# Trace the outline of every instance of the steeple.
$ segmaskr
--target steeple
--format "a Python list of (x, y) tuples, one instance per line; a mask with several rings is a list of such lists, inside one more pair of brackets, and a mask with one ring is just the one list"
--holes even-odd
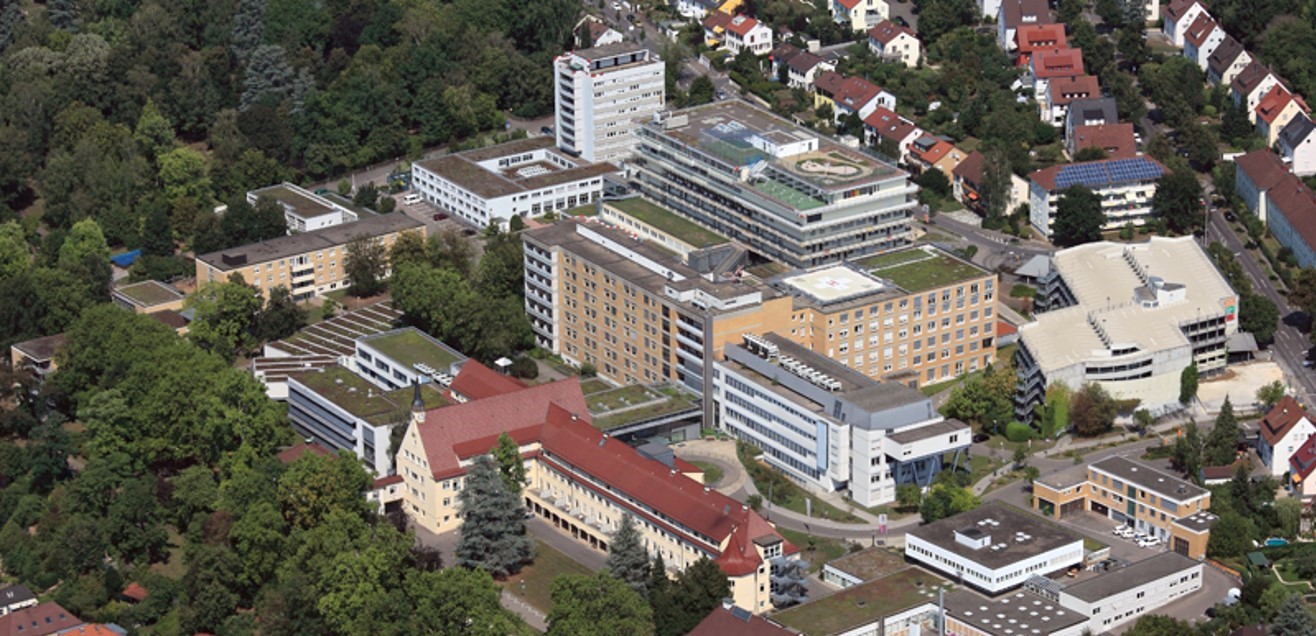
[(413, 423), (423, 423), (425, 419), (425, 407), (424, 402), (421, 396), (421, 385), (418, 379), (413, 384), (413, 400), (411, 408), (411, 419)]

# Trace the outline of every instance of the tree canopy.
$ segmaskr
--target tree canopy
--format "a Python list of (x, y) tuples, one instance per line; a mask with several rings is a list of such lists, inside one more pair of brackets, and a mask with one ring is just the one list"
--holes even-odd
[(1105, 215), (1101, 208), (1101, 199), (1089, 189), (1078, 184), (1061, 191), (1055, 219), (1052, 225), (1052, 240), (1058, 245), (1067, 247), (1100, 240), (1102, 228), (1106, 221)]

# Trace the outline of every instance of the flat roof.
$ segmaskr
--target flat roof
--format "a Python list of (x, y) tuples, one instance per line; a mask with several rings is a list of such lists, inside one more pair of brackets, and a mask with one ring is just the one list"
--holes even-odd
[(338, 209), (331, 205), (327, 205), (312, 194), (299, 187), (284, 183), (254, 190), (249, 193), (257, 198), (264, 197), (269, 197), (289, 207), (299, 217), (306, 219), (337, 213)]
[(888, 435), (888, 438), (901, 444), (907, 444), (959, 431), (971, 434), (971, 426), (956, 419), (946, 419), (939, 422), (923, 425), (918, 427)]
[(842, 387), (838, 395), (846, 401), (870, 413), (925, 401), (929, 399), (918, 391), (898, 382), (884, 382), (873, 379), (832, 359), (810, 350), (776, 333), (768, 333), (761, 336), (778, 347), (780, 355), (790, 356), (839, 381)]
[(721, 235), (644, 198), (634, 197), (619, 200), (605, 201), (603, 205), (613, 207), (621, 212), (674, 237), (694, 247), (699, 248), (727, 243), (728, 239)]
[(264, 351), (269, 356), (317, 356), (350, 357), (355, 354), (355, 342), (357, 338), (394, 329), (402, 319), (402, 312), (394, 307), (390, 301), (384, 301), (341, 314), (330, 319), (306, 327), (286, 339), (267, 344)]
[[(1052, 257), (1052, 263), (1076, 298), (1077, 305), (1037, 314), (1035, 320), (1020, 327), (1020, 337), (1042, 369), (1055, 369), (1086, 362), (1119, 360), (1110, 356), (1108, 347), (1091, 323), (1098, 320), (1111, 343), (1135, 345), (1141, 353), (1189, 345), (1179, 325), (1237, 309), (1237, 296), (1192, 236), (1173, 238), (1154, 237), (1148, 242), (1133, 244), (1106, 242), (1092, 243), (1058, 251)], [(1146, 292), (1147, 281), (1143, 276), (1159, 278), (1167, 284), (1182, 285), (1185, 293), (1184, 301), (1159, 303), (1154, 307), (1145, 307), (1136, 300)]]
[(1018, 591), (993, 600), (966, 589), (956, 589), (945, 594), (944, 603), (947, 614), (963, 623), (971, 625), (985, 633), (1005, 635), (1010, 633), (1031, 636), (1038, 634), (1051, 634), (1087, 622), (1089, 617), (1064, 607), (1058, 603), (1026, 591)]
[(934, 246), (915, 246), (884, 253), (858, 261), (858, 265), (866, 269), (871, 275), (888, 280), (905, 290), (913, 293), (991, 275), (989, 271), (963, 259), (954, 256)]
[[(963, 559), (995, 569), (1076, 543), (1082, 545), (1083, 538), (1059, 525), (1048, 523), (1036, 516), (1000, 502), (989, 502), (976, 509), (961, 513), (924, 526), (913, 528), (907, 534), (955, 554)], [(963, 531), (978, 531), (990, 537), (989, 546), (975, 549), (958, 541), (954, 535)], [(1030, 536), (1023, 542), (1015, 540), (1018, 532)], [(1001, 550), (991, 549), (997, 545), (1005, 545)]]
[(419, 364), (425, 364), (438, 371), (446, 373), (451, 365), (466, 359), (463, 355), (413, 326), (362, 337), (358, 340), (393, 360), (409, 368), (413, 368)]
[(822, 636), (842, 633), (859, 626), (879, 621), (888, 616), (926, 604), (935, 605), (937, 601), (937, 588), (947, 582), (942, 578), (922, 570), (910, 567), (881, 578), (772, 614), (773, 621), (813, 636)]
[(782, 278), (780, 282), (824, 303), (829, 303), (877, 293), (885, 289), (885, 285), (880, 281), (844, 263), (820, 268)]
[(1208, 531), (1220, 517), (1208, 512), (1200, 512), (1175, 520), (1173, 524), (1184, 528), (1194, 533), (1200, 533)]
[(144, 281), (116, 288), (112, 291), (139, 305), (149, 307), (181, 300), (185, 297), (181, 292), (161, 282), (153, 280)]
[[(408, 420), (415, 389), (410, 387), (389, 391), (382, 390), (344, 367), (336, 366), (290, 374), (288, 378), (296, 381), (352, 415), (377, 426), (404, 422)], [(433, 383), (422, 384), (421, 397), (427, 409), (440, 407), (449, 404)]]
[(1098, 461), (1089, 465), (1093, 469), (1107, 473), (1127, 483), (1170, 499), (1181, 502), (1209, 494), (1209, 490), (1148, 465), (1120, 456), (1112, 456)]
[(1057, 489), (1063, 489), (1078, 485), (1087, 482), (1087, 465), (1081, 465), (1064, 468), (1056, 472), (1040, 476), (1035, 482)]
[(65, 343), (67, 338), (65, 333), (61, 333), (16, 343), (10, 346), (23, 354), (28, 358), (38, 362), (44, 362), (52, 359), (57, 349)]
[(910, 567), (901, 555), (885, 548), (871, 547), (866, 549), (834, 559), (826, 564), (828, 566), (857, 578), (864, 582), (883, 577)]
[(1166, 551), (1123, 568), (1106, 572), (1096, 577), (1064, 587), (1062, 592), (1084, 601), (1095, 602), (1113, 595), (1195, 567), (1201, 567), (1200, 563), (1176, 552)]
[[(554, 147), (555, 141), (550, 137), (532, 137), (417, 162), (413, 165), (439, 176), (485, 199), (497, 198), (605, 175), (617, 172), (617, 167), (609, 163), (591, 163), (583, 159), (567, 155)], [(570, 167), (564, 167), (556, 162), (542, 161), (521, 162), (508, 168), (495, 171), (484, 168), (479, 164), (489, 160), (545, 150)]]
[(601, 430), (611, 430), (639, 422), (689, 411), (698, 412), (698, 405), (693, 397), (676, 389), (649, 388), (639, 385), (631, 385), (589, 394), (586, 399), (590, 409), (592, 426)]
[(389, 214), (370, 216), (357, 221), (306, 232), (288, 235), (198, 256), (197, 259), (221, 271), (230, 271), (252, 265), (291, 257), (319, 250), (344, 246), (359, 237), (374, 238), (408, 230), (424, 230), (425, 225), (401, 212), (395, 212)]

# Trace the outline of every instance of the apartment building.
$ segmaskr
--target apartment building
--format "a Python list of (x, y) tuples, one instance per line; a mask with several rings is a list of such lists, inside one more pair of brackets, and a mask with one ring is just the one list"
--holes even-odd
[(757, 614), (773, 609), (772, 576), (784, 562), (797, 558), (800, 549), (784, 539), (758, 513), (689, 477), (699, 469), (674, 459), (668, 465), (592, 427), (578, 380), (571, 378), (434, 409), (416, 407), (396, 458), (403, 481), (402, 505), (416, 523), (433, 532), (448, 532), (461, 526), (459, 497), (466, 472), (477, 456), (487, 454), (504, 432), (519, 444), (527, 468), (527, 483), (520, 494), (526, 509), (566, 535), (604, 553), (624, 514), (631, 516), (650, 555), (661, 555), (671, 570), (679, 572), (701, 558), (711, 558), (730, 579), (732, 602)]
[[(565, 221), (524, 233), (527, 311), (539, 344), (574, 364), (592, 363), (602, 377), (623, 384), (675, 381), (702, 393), (711, 383), (709, 362), (718, 359), (725, 344), (739, 342), (742, 334), (774, 332), (868, 376), (915, 386), (945, 380), (985, 367), (995, 359), (996, 275), (932, 247), (910, 248), (843, 265), (787, 273), (762, 280), (743, 271), (745, 251), (732, 243), (710, 244), (683, 257), (636, 232), (598, 222)], [(645, 211), (653, 224), (676, 229), (673, 220), (686, 220), (650, 204)], [(690, 223), (696, 237), (709, 230)]]
[(798, 268), (856, 258), (904, 245), (912, 240), (910, 222), (917, 204), (917, 189), (902, 170), (737, 100), (720, 102), (674, 112), (643, 124), (637, 130), (641, 140), (634, 162), (639, 189), (648, 198), (749, 247), (763, 257)]
[(312, 231), (359, 220), (358, 214), (346, 206), (290, 183), (286, 182), (246, 192), (246, 201), (254, 206), (261, 198), (271, 199), (282, 208), (289, 233)]
[(1075, 185), (1084, 186), (1098, 195), (1106, 221), (1102, 229), (1119, 229), (1127, 224), (1142, 225), (1152, 216), (1151, 205), (1158, 181), (1166, 170), (1156, 159), (1145, 156), (1125, 159), (1110, 159), (1057, 165), (1030, 173), (1030, 223), (1045, 236), (1050, 237), (1058, 206), (1064, 190)]
[(604, 186), (604, 176), (616, 173), (618, 169), (611, 163), (594, 163), (579, 157), (573, 157), (554, 147), (554, 140), (546, 137), (534, 137), (412, 163), (413, 187), (425, 200), (467, 222), (482, 228), (494, 222), (505, 228), (512, 216), (537, 217), (551, 211), (561, 213), (568, 209), (594, 202), (601, 198)]
[(417, 232), (425, 236), (425, 224), (400, 212), (368, 217), (359, 221), (281, 237), (198, 256), (195, 261), (197, 284), (226, 281), (235, 274), (265, 294), (278, 285), (289, 288), (295, 300), (300, 301), (351, 285), (344, 269), (348, 245), (356, 239), (369, 239), (388, 248), (403, 232)]
[(926, 488), (943, 468), (965, 462), (973, 431), (964, 423), (939, 417), (930, 400), (914, 389), (898, 383), (881, 383), (775, 334), (746, 334), (741, 345), (729, 344), (724, 348), (725, 359), (715, 363), (713, 396), (719, 428), (762, 449), (768, 463), (810, 488), (830, 492), (845, 490), (861, 506), (875, 506), (895, 501), (897, 485), (914, 484)]
[(1203, 375), (1223, 370), (1227, 361), (1227, 338), (1238, 331), (1238, 298), (1192, 236), (1173, 238), (1155, 237), (1141, 244), (1093, 243), (1059, 251), (1052, 256), (1050, 269), (1039, 280), (1039, 300), (1035, 320), (1019, 327), (1019, 348), (1015, 358), (1019, 380), (1016, 396), (1016, 416), (1030, 420), (1033, 405), (1042, 402), (1047, 386), (1060, 382), (1075, 391), (1088, 383), (1098, 383), (1117, 399), (1137, 399), (1150, 411), (1178, 408), (1179, 379), (1183, 369), (1193, 363)]
[(1093, 512), (1162, 540), (1173, 551), (1191, 558), (1200, 558), (1205, 554), (1210, 528), (1217, 518), (1210, 513), (1210, 491), (1153, 467), (1125, 457), (1116, 456), (1103, 459), (1086, 466), (1042, 477), (1034, 482), (1034, 509), (1051, 518), (1059, 519), (1083, 511)]
[(554, 59), (555, 95), (555, 133), (558, 147), (591, 162), (620, 162), (630, 157), (637, 140), (632, 133), (635, 120), (650, 118), (665, 107), (665, 65), (650, 50), (633, 43), (618, 43), (565, 53)]
[[(1237, 191), (1250, 211), (1258, 216), (1267, 226), (1280, 244), (1291, 249), (1301, 268), (1316, 266), (1316, 225), (1312, 221), (1316, 216), (1316, 194), (1269, 149), (1260, 149), (1238, 157), (1235, 162)], [(1301, 122), (1310, 127), (1310, 121), (1304, 116), (1295, 116), (1290, 128)]]
[(831, 0), (831, 11), (834, 21), (840, 25), (847, 26), (853, 31), (866, 31), (871, 27), (887, 19), (889, 15), (889, 6), (887, 0)]

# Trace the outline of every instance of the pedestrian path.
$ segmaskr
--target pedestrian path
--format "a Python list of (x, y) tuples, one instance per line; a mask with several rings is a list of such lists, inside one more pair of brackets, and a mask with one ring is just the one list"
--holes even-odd
[(547, 628), (547, 620), (543, 612), (535, 608), (508, 589), (504, 588), (501, 593), (500, 600), (504, 608), (514, 612), (520, 616), (532, 627), (540, 632), (545, 632)]

